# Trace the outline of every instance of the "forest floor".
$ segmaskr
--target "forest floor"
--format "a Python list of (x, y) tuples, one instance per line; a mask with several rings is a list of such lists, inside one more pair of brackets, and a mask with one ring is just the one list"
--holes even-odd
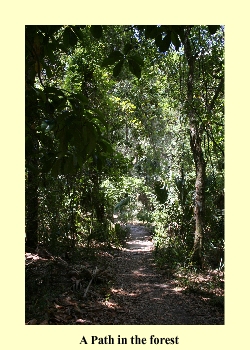
[[(144, 226), (137, 224), (130, 224), (128, 237), (124, 248), (110, 252), (99, 252), (94, 264), (88, 264), (85, 260), (84, 265), (67, 263), (62, 259), (55, 259), (50, 255), (42, 254), (26, 253), (26, 324), (58, 324), (131, 325), (224, 325), (224, 302), (215, 302), (219, 298), (223, 298), (222, 288), (213, 294), (178, 284), (179, 279), (168, 270), (160, 270), (155, 264), (152, 241), (148, 231)], [(211, 270), (209, 276), (203, 275), (195, 275), (196, 285), (206, 284), (211, 275)], [(90, 286), (91, 272), (94, 266), (99, 267), (100, 273)], [(71, 289), (72, 281), (79, 290)], [(83, 267), (85, 272), (85, 279), (81, 273)], [(87, 294), (83, 296), (89, 286)], [(36, 292), (36, 298), (32, 297)]]

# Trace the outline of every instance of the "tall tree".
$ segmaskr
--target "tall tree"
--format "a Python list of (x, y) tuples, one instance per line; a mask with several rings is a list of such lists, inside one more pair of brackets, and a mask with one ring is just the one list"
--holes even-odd
[(31, 26), (25, 30), (26, 47), (25, 54), (26, 58), (25, 75), (25, 105), (26, 139), (25, 155), (26, 157), (26, 198), (25, 196), (26, 204), (26, 231), (27, 245), (34, 248), (37, 244), (38, 238), (38, 174), (39, 173), (38, 166), (38, 160), (39, 144), (36, 130), (37, 130), (39, 120), (38, 107), (38, 103), (35, 88), (35, 78), (36, 74), (40, 75), (41, 67), (41, 54), (42, 56), (40, 39), (35, 26)]
[[(198, 80), (200, 75), (199, 68), (199, 63), (201, 63), (202, 52), (203, 51), (209, 48), (198, 48), (199, 52), (192, 49), (191, 42), (191, 34), (192, 26), (186, 26), (184, 33), (184, 41), (183, 39), (184, 50), (188, 65), (187, 84), (186, 112), (189, 120), (190, 134), (190, 143), (196, 170), (195, 195), (195, 200), (194, 209), (196, 226), (195, 229), (194, 244), (192, 256), (192, 260), (199, 266), (202, 266), (203, 260), (202, 250), (203, 248), (203, 238), (205, 223), (204, 221), (205, 217), (205, 195), (206, 173), (206, 163), (204, 158), (204, 154), (202, 146), (202, 137), (204, 132), (205, 126), (204, 122), (201, 122), (201, 115), (198, 114), (205, 108), (205, 114), (207, 114), (211, 119), (212, 111), (219, 96), (223, 91), (223, 77), (221, 74), (219, 83), (214, 90), (210, 101), (208, 95), (204, 106), (202, 106), (202, 102), (197, 105), (194, 100), (194, 93), (198, 84), (197, 83), (197, 78)], [(212, 74), (214, 73), (208, 70), (205, 75)], [(203, 86), (203, 91), (205, 90)]]
[(192, 256), (193, 261), (202, 267), (202, 255), (204, 222), (205, 204), (205, 183), (206, 169), (201, 141), (202, 130), (200, 130), (199, 122), (194, 107), (194, 101), (195, 69), (195, 57), (192, 51), (189, 37), (190, 35), (191, 27), (186, 27), (184, 34), (184, 49), (188, 64), (187, 88), (186, 111), (190, 126), (190, 144), (193, 155), (196, 171), (195, 194), (194, 212), (195, 216), (195, 234), (193, 251)]
[[(183, 96), (185, 100), (183, 114), (186, 115), (189, 125), (190, 145), (195, 166), (196, 174), (194, 202), (195, 228), (194, 241), (192, 259), (198, 266), (202, 266), (202, 258), (203, 240), (205, 224), (205, 196), (206, 164), (202, 145), (204, 130), (215, 141), (209, 127), (209, 118), (216, 119), (212, 116), (212, 112), (223, 91), (223, 65), (220, 61), (217, 67), (213, 67), (217, 49), (212, 37), (221, 26), (168, 26), (164, 25), (158, 26), (151, 25), (147, 26), (138, 26), (134, 27), (134, 34), (133, 38), (137, 38), (137, 45), (143, 45), (143, 33), (147, 42), (153, 40), (163, 57), (173, 49), (177, 52), (183, 47), (187, 65), (184, 69), (187, 75), (183, 77), (186, 82), (186, 88)], [(115, 50), (105, 61), (106, 65), (119, 64), (123, 59)], [(142, 66), (140, 57), (135, 59), (134, 69), (130, 64), (129, 67), (131, 72), (140, 78)], [(208, 76), (214, 77), (214, 69), (219, 70), (219, 84), (216, 86), (216, 76), (212, 83), (208, 88)], [(179, 104), (184, 105), (181, 101), (181, 96), (177, 95), (175, 99), (179, 100)], [(206, 69), (200, 68), (206, 60)], [(198, 90), (204, 96), (196, 96)], [(114, 70), (114, 74), (118, 75), (120, 71)], [(210, 59), (212, 64), (207, 64)], [(205, 60), (206, 55), (209, 59)], [(204, 80), (202, 84), (199, 81)]]
[[(26, 237), (28, 246), (35, 247), (38, 242), (38, 190), (41, 172), (51, 172), (55, 178), (59, 175), (71, 173), (81, 168), (86, 161), (96, 153), (101, 157), (105, 152), (112, 152), (112, 148), (106, 139), (103, 131), (105, 127), (105, 120), (100, 111), (92, 105), (86, 90), (91, 83), (91, 70), (83, 71), (82, 82), (82, 92), (64, 90), (64, 77), (67, 70), (67, 61), (65, 57), (72, 55), (77, 44), (83, 42), (84, 38), (83, 33), (85, 26), (26, 26), (26, 61), (25, 83), (26, 141)], [(100, 38), (103, 29), (99, 26), (90, 26), (90, 33), (93, 38)]]

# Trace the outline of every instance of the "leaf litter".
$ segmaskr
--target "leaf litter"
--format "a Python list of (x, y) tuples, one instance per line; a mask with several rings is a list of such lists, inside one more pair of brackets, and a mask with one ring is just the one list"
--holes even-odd
[[(129, 233), (124, 249), (115, 249), (109, 252), (99, 251), (94, 262), (84, 260), (81, 264), (68, 263), (59, 257), (55, 257), (48, 253), (40, 252), (26, 253), (26, 324), (59, 324), (126, 325), (218, 325), (224, 324), (224, 307), (220, 302), (216, 302), (216, 298), (223, 298), (223, 291), (221, 287), (214, 298), (208, 292), (199, 293), (193, 288), (188, 288), (180, 283), (181, 278), (188, 278), (195, 283), (207, 283), (208, 278), (205, 273), (193, 276), (173, 275), (167, 270), (157, 268), (154, 258), (154, 246), (150, 235), (146, 227), (138, 224), (130, 224)], [(72, 282), (81, 279), (81, 290), (72, 290)], [(86, 294), (86, 290), (92, 277), (93, 281)], [(97, 270), (95, 278), (91, 274)], [(213, 276), (210, 270), (209, 277)]]

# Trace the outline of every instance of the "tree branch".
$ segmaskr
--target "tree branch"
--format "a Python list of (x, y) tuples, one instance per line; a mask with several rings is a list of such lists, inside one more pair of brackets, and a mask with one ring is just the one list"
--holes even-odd
[(212, 99), (210, 103), (207, 107), (208, 112), (211, 113), (211, 112), (214, 107), (216, 101), (218, 97), (224, 86), (224, 78), (221, 78), (221, 80), (218, 86)]

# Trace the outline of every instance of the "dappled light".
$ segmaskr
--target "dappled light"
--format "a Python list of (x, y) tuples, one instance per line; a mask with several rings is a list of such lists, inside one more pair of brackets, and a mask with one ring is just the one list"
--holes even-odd
[[(178, 286), (174, 278), (170, 279), (159, 271), (154, 261), (152, 244), (144, 246), (144, 243), (148, 242), (149, 232), (143, 225), (130, 225), (130, 229), (124, 249), (108, 254), (100, 254), (99, 266), (109, 266), (108, 270), (102, 275), (110, 281), (107, 286), (107, 280), (102, 280), (97, 284), (92, 285), (88, 296), (84, 298), (87, 282), (81, 290), (73, 292), (69, 289), (57, 290), (58, 295), (51, 304), (48, 313), (49, 318), (44, 320), (39, 324), (171, 324), (223, 324), (223, 309), (216, 310), (216, 306), (210, 304), (211, 294), (202, 295), (191, 293), (187, 293), (185, 288)], [(76, 265), (68, 264), (55, 257), (47, 254), (45, 258), (39, 257), (39, 253), (44, 256), (45, 252), (41, 250), (36, 254), (26, 253), (27, 268), (32, 264), (34, 269), (46, 269), (49, 263), (54, 265), (51, 269), (55, 271), (61, 282), (66, 287), (67, 283), (65, 277), (74, 275), (70, 272), (78, 270)], [(200, 282), (209, 280), (204, 276), (195, 274), (196, 279)], [(91, 278), (90, 267), (85, 268), (85, 278)], [(41, 289), (44, 282), (41, 277), (45, 274), (40, 273), (40, 285)], [(45, 265), (36, 266), (39, 260)], [(34, 324), (34, 319), (27, 324)], [(136, 240), (136, 249), (134, 246)]]
[(26, 324), (70, 325), (181, 324), (224, 324), (224, 87), (224, 25), (64, 25), (25, 25), (25, 292)]

